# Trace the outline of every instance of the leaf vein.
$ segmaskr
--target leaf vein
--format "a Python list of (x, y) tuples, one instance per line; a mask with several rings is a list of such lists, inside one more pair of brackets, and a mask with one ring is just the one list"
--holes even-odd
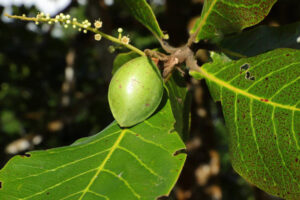
[(289, 174), (290, 174), (292, 178), (295, 182), (296, 183), (298, 184), (296, 185), (300, 185), (294, 177), (294, 176), (291, 172), (289, 168), (287, 166), (283, 155), (282, 154), (281, 150), (280, 149), (278, 140), (279, 140), (277, 132), (275, 123), (273, 122), (275, 121), (274, 118), (275, 109), (277, 108), (273, 107), (272, 114), (272, 118), (271, 116), (273, 128), (274, 131), (273, 131), (276, 138), (277, 138), (276, 141), (276, 146), (281, 159), (282, 163), (287, 170)]
[[(262, 98), (253, 94), (245, 92), (245, 91), (241, 89), (231, 85), (228, 83), (210, 74), (202, 68), (199, 68), (200, 73), (206, 78), (209, 79), (214, 82), (218, 85), (225, 87), (231, 91), (238, 93), (251, 99), (254, 99), (260, 101)], [(300, 111), (300, 108), (298, 108), (294, 106), (285, 105), (278, 103), (270, 101), (266, 102), (263, 102), (263, 103), (272, 105), (273, 106), (278, 107), (289, 110), (293, 110)]]
[(294, 140), (295, 140), (296, 146), (299, 151), (300, 149), (297, 138), (296, 139), (296, 134), (294, 129), (294, 125), (295, 111), (292, 111), (292, 120), (291, 125), (292, 127), (291, 128)]
[(57, 151), (46, 150), (46, 152), (52, 154), (59, 153), (59, 154), (63, 152), (77, 150), (83, 148), (92, 144), (94, 144), (104, 139), (112, 136), (116, 134), (122, 132), (119, 130), (110, 134), (95, 140), (89, 143), (84, 144), (79, 146), (69, 146), (68, 149), (67, 149), (60, 151), (60, 149), (54, 149)]
[(91, 169), (82, 173), (78, 174), (77, 175), (64, 180), (59, 182), (59, 183), (56, 184), (46, 188), (47, 189), (45, 189), (41, 191), (26, 197), (19, 200), (25, 200), (33, 197), (44, 193), (50, 189), (52, 189), (58, 187), (58, 186), (63, 184), (64, 183), (69, 181), (73, 179), (81, 176), (91, 172), (94, 171), (95, 171), (98, 169), (96, 168), (92, 169)]
[(96, 196), (102, 197), (106, 199), (107, 200), (108, 200), (110, 199), (106, 196), (91, 190), (88, 190), (88, 192), (95, 195)]
[(111, 148), (104, 150), (100, 152), (98, 152), (89, 156), (79, 159), (76, 160), (65, 164), (58, 167), (52, 169), (48, 169), (43, 172), (35, 174), (30, 175), (25, 177), (17, 178), (11, 181), (20, 180), (26, 179), (28, 178), (37, 176), (48, 173), (49, 172), (53, 172), (57, 170), (68, 166), (79, 162), (93, 157), (99, 155), (100, 155), (110, 150)]
[(284, 85), (275, 92), (269, 99), (270, 100), (271, 100), (283, 90), (292, 84), (300, 79), (300, 76), (295, 79)]
[[(270, 172), (268, 167), (266, 165), (262, 155), (260, 151), (259, 145), (258, 145), (256, 133), (253, 122), (253, 115), (252, 111), (253, 107), (253, 99), (251, 99), (250, 102), (250, 114), (249, 112), (250, 118), (251, 128), (253, 137), (255, 142), (259, 157), (260, 157), (264, 166), (264, 167), (267, 171), (270, 177), (272, 178), (274, 185), (276, 185), (276, 183), (273, 177)], [(266, 178), (265, 176), (264, 178)]]
[(91, 180), (84, 190), (82, 195), (80, 196), (79, 200), (83, 200), (82, 199), (85, 195), (86, 193), (94, 182), (100, 173), (103, 169), (109, 159), (112, 155), (113, 153), (117, 148), (119, 144), (125, 135), (125, 134), (127, 130), (128, 129), (124, 129), (119, 136), (106, 157), (99, 167), (98, 167), (96, 172), (94, 176), (93, 176)]
[(115, 173), (112, 171), (107, 169), (103, 169), (102, 171), (108, 173), (112, 175), (116, 178), (118, 179), (125, 184), (127, 188), (131, 191), (134, 196), (138, 198), (136, 199), (140, 199), (141, 197), (133, 188), (125, 179), (120, 176), (119, 176)]
[(243, 163), (246, 170), (247, 171), (249, 171), (244, 159), (244, 156), (241, 148), (239, 134), (238, 128), (237, 117), (237, 93), (235, 93), (234, 108), (234, 119), (236, 130), (235, 132), (237, 136), (237, 144), (238, 142), (237, 146), (239, 150), (242, 162)]
[(299, 64), (300, 62), (295, 62), (297, 63), (292, 63), (288, 65), (287, 65), (284, 67), (277, 70), (271, 72), (262, 77), (258, 80), (256, 81), (246, 89), (245, 88), (246, 93), (248, 91), (260, 82), (262, 81), (267, 77), (271, 76), (271, 75), (276, 73), (287, 69), (288, 68), (289, 68), (295, 64)]
[(119, 145), (118, 148), (126, 152), (136, 159), (141, 166), (143, 167), (149, 172), (153, 175), (160, 178), (163, 178), (152, 169), (145, 164), (136, 154), (129, 150), (124, 147), (123, 147)]
[(79, 191), (79, 192), (74, 193), (66, 196), (60, 199), (60, 200), (64, 200), (71, 197), (76, 195), (82, 192), (83, 191)]
[[(172, 152), (169, 152), (168, 149), (166, 149), (163, 145), (159, 144), (156, 143), (143, 137), (140, 135), (136, 138), (138, 138), (146, 143), (154, 145), (163, 150), (169, 153), (170, 154), (172, 154)], [(133, 135), (137, 135), (135, 133), (130, 130), (128, 130), (128, 134), (129, 133)]]

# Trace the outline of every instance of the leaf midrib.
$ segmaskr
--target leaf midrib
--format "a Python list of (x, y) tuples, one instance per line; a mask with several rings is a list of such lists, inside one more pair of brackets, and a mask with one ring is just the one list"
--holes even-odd
[[(127, 130), (125, 129), (124, 128), (114, 144), (111, 148), (111, 149), (101, 164), (98, 168), (98, 169), (95, 174), (92, 178), (89, 183), (86, 187), (82, 192), (82, 194), (79, 198), (79, 200), (82, 200), (85, 195), (89, 190), (92, 185), (98, 176), (104, 169), (104, 167), (109, 159), (110, 159), (113, 153), (118, 147), (121, 141), (124, 137)], [(139, 199), (139, 196), (138, 197)]]
[[(217, 2), (219, 0), (213, 0), (213, 1), (207, 11), (204, 15), (202, 19), (200, 21), (198, 29), (198, 32), (197, 34), (200, 33), (207, 20), (208, 17), (212, 11), (214, 6)], [(197, 31), (197, 30), (195, 31), (196, 33)]]
[(261, 97), (260, 97), (250, 93), (246, 92), (243, 90), (239, 88), (235, 87), (220, 79), (209, 73), (202, 67), (203, 68), (199, 68), (199, 72), (207, 79), (214, 82), (218, 85), (222, 87), (224, 87), (234, 92), (247, 97), (251, 99), (254, 99), (262, 102), (263, 103), (268, 104), (272, 106), (294, 111), (300, 111), (300, 108), (298, 108), (294, 106), (292, 106), (280, 104), (270, 100), (266, 102), (267, 101), (260, 101), (265, 98)]

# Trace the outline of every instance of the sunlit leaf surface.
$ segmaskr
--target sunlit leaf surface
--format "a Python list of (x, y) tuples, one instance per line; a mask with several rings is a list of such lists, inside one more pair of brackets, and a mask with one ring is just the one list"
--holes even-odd
[(221, 37), (225, 34), (237, 32), (247, 27), (253, 26), (263, 20), (269, 12), (276, 0), (217, 0), (205, 0), (201, 16), (197, 20), (195, 25), (191, 31), (193, 34), (197, 29), (201, 29), (200, 30), (197, 36), (197, 41), (204, 39), (212, 39), (216, 37)]
[(174, 125), (175, 121), (172, 112), (169, 100), (164, 97), (160, 111), (145, 121), (129, 129), (121, 129), (115, 122), (110, 125), (104, 130), (94, 136), (80, 139), (70, 146), (42, 151), (38, 151), (30, 152), (24, 156), (16, 156), (10, 160), (7, 164), (0, 172), (0, 200), (75, 200), (126, 199), (130, 200), (139, 199), (147, 199), (151, 200), (164, 195), (168, 195), (177, 180), (187, 155), (175, 152), (185, 148), (185, 146), (178, 133), (174, 131)]
[[(206, 64), (201, 68), (202, 73), (194, 72), (190, 73), (197, 78), (204, 77), (206, 80), (213, 97), (216, 101), (221, 101), (226, 124), (230, 132), (230, 147), (232, 163), (235, 170), (247, 180), (262, 189), (274, 195), (287, 199), (300, 199), (300, 98), (300, 51), (289, 49), (279, 49), (258, 56), (225, 63), (221, 66), (220, 61)], [(218, 58), (217, 53), (212, 56)]]

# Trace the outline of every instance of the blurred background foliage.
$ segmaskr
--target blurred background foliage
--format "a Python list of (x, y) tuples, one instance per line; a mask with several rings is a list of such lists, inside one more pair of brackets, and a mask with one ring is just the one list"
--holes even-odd
[[(113, 120), (107, 101), (107, 90), (111, 75), (113, 59), (120, 52), (128, 51), (117, 46), (114, 53), (109, 52), (110, 42), (103, 40), (96, 42), (92, 33), (84, 34), (71, 28), (67, 29), (56, 25), (52, 26), (44, 24), (37, 26), (33, 23), (11, 20), (4, 17), (4, 12), (11, 14), (34, 16), (39, 12), (48, 12), (52, 15), (62, 12), (67, 13), (81, 20), (88, 19), (92, 22), (99, 18), (104, 22), (102, 31), (117, 36), (117, 27), (123, 27), (125, 35), (129, 35), (132, 44), (141, 49), (158, 47), (158, 43), (155, 39), (145, 28), (132, 18), (124, 6), (121, 0), (46, 0), (40, 1), (36, 0), (12, 1), (0, 0), (0, 152), (0, 169), (13, 156), (17, 154), (23, 154), (27, 151), (52, 148), (71, 144), (77, 139), (95, 134), (103, 129)], [(170, 199), (186, 200), (191, 199), (224, 199), (229, 200), (274, 199), (246, 182), (235, 173), (231, 167), (228, 151), (228, 138), (219, 104), (212, 102), (205, 84), (191, 79), (187, 78), (188, 85), (193, 93), (191, 134), (187, 144), (188, 159), (180, 178), (171, 195)], [(195, 18), (200, 15), (204, 0), (148, 0), (157, 16), (163, 30), (167, 30), (170, 37), (170, 44), (177, 46), (184, 44), (188, 37), (188, 30)], [(279, 0), (272, 10), (270, 14), (261, 24), (277, 26), (294, 22), (300, 19), (300, 2), (296, 0)], [(207, 51), (202, 49), (200, 57), (202, 62), (207, 61)]]

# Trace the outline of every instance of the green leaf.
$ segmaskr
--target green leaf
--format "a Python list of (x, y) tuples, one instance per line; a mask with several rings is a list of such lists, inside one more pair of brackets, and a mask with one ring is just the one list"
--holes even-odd
[(164, 37), (164, 35), (161, 29), (160, 28), (156, 18), (151, 8), (147, 2), (145, 1), (147, 0), (125, 0), (121, 2), (124, 3), (126, 3), (128, 8), (133, 16), (141, 23), (146, 27), (158, 38), (163, 39)]
[(192, 33), (196, 32), (197, 29), (199, 29), (199, 33), (197, 34), (196, 41), (197, 42), (204, 39), (212, 39), (216, 38), (221, 37), (226, 34), (237, 32), (247, 27), (253, 26), (263, 20), (267, 16), (269, 12), (276, 0), (254, 0), (250, 1), (240, 0), (205, 0), (203, 8), (201, 15), (197, 20), (191, 32)]
[(177, 71), (175, 71), (170, 79), (166, 84), (170, 97), (170, 101), (174, 117), (175, 117), (176, 121), (175, 125), (174, 126), (176, 131), (180, 134), (184, 141), (188, 139), (189, 134), (190, 122), (190, 118), (191, 98), (191, 94), (188, 90), (186, 83), (183, 77), (181, 77)]
[(130, 52), (124, 53), (119, 53), (114, 60), (113, 65), (112, 74), (114, 74), (122, 65), (131, 60), (135, 58), (141, 56), (135, 52), (131, 51)]
[[(255, 57), (229, 62), (224, 65), (214, 64), (214, 62), (205, 64), (200, 70), (201, 76), (205, 77), (210, 91), (213, 95), (215, 100), (221, 101), (223, 111), (227, 128), (229, 129), (230, 135), (230, 144), (231, 158), (234, 169), (247, 180), (267, 192), (286, 199), (300, 199), (300, 115), (300, 51), (289, 49), (278, 49)], [(249, 72), (251, 77), (255, 77), (255, 80), (249, 80), (244, 77)], [(193, 72), (192, 75), (197, 78), (200, 74), (199, 72)], [(241, 66), (245, 69), (247, 64), (250, 68), (247, 70), (241, 70)]]
[(83, 199), (87, 200), (98, 199), (147, 199), (151, 200), (163, 195), (168, 195), (176, 182), (181, 171), (187, 154), (176, 154), (178, 150), (184, 149), (185, 146), (177, 132), (173, 132), (175, 121), (173, 117), (169, 100), (165, 97), (161, 106), (161, 110), (144, 122), (137, 125), (129, 129), (121, 129), (115, 122), (99, 133), (94, 136), (80, 139), (70, 146), (42, 151), (34, 151), (29, 153), (24, 156), (16, 156), (12, 158), (0, 172), (0, 200), (13, 200), (17, 199), (21, 200), (55, 200), (62, 199), (66, 200)]
[(257, 55), (278, 48), (289, 48), (300, 49), (300, 42), (297, 42), (298, 38), (300, 35), (300, 22), (290, 24), (278, 27), (262, 26), (257, 27), (251, 30), (242, 32), (242, 33), (236, 35), (225, 37), (219, 44), (223, 52), (224, 52), (235, 57), (248, 57)]

